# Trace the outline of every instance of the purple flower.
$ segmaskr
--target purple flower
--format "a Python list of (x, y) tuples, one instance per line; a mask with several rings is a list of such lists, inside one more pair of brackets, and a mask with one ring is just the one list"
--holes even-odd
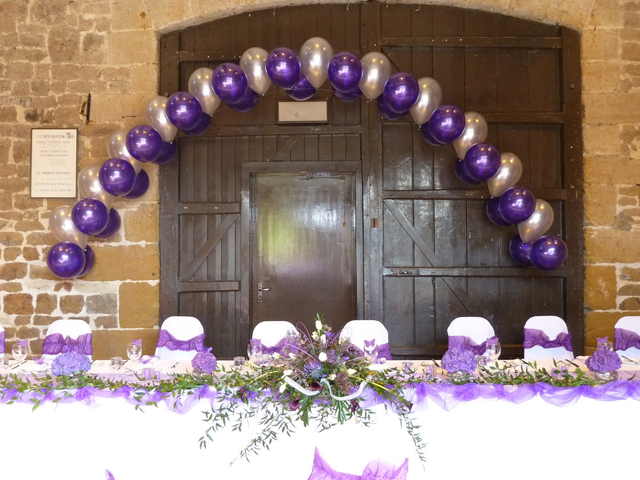
[(91, 362), (88, 356), (75, 352), (66, 352), (58, 355), (53, 361), (51, 369), (54, 376), (71, 376), (78, 373), (83, 373), (91, 368)]
[(191, 363), (193, 368), (196, 373), (202, 373), (210, 375), (215, 371), (217, 364), (217, 360), (215, 356), (211, 352), (211, 347), (205, 352), (201, 352), (196, 354)]
[(606, 348), (598, 348), (585, 362), (590, 371), (603, 372), (616, 371), (621, 367), (622, 363), (620, 358), (617, 352), (609, 350)]
[(352, 399), (351, 402), (351, 413), (354, 413), (360, 409), (360, 407), (358, 401), (354, 399)]
[(444, 355), (442, 359), (442, 366), (446, 371), (451, 373), (459, 371), (470, 374), (476, 370), (477, 364), (474, 353), (463, 346), (456, 345), (449, 349)]
[(318, 379), (322, 377), (322, 365), (318, 361), (312, 360), (304, 366), (304, 370), (309, 377), (313, 379)]
[(314, 380), (309, 384), (308, 389), (312, 391), (318, 391), (323, 389), (322, 384), (317, 381)]
[(290, 410), (296, 410), (299, 408), (300, 404), (300, 397), (290, 401), (288, 404)]

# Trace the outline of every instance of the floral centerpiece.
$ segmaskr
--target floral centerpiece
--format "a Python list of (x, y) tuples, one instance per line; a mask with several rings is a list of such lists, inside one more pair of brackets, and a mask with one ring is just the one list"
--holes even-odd
[(197, 353), (192, 360), (191, 363), (195, 373), (200, 374), (212, 375), (216, 369), (217, 365), (217, 360), (215, 356), (211, 353), (212, 348), (208, 348), (206, 351)]
[(52, 374), (56, 376), (70, 376), (83, 373), (87, 371), (91, 368), (91, 362), (89, 356), (72, 351), (60, 354), (53, 360), (51, 368)]
[(442, 359), (442, 368), (450, 374), (450, 378), (455, 382), (465, 381), (477, 368), (477, 362), (474, 353), (469, 349), (460, 345), (456, 345), (448, 349), (445, 353)]
[(603, 345), (598, 347), (591, 356), (588, 357), (585, 363), (587, 367), (590, 371), (594, 372), (597, 379), (605, 381), (610, 381), (617, 378), (617, 371), (622, 365), (621, 359), (617, 353)]

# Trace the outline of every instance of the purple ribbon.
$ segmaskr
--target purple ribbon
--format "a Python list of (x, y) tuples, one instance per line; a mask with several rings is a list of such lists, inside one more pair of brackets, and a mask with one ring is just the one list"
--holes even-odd
[(289, 339), (285, 337), (272, 346), (268, 347), (263, 344), (260, 339), (250, 339), (251, 345), (262, 345), (262, 353), (266, 355), (270, 355), (275, 353), (282, 354), (284, 349), (289, 347), (293, 344), (295, 344), (295, 341), (293, 342)]
[(106, 480), (115, 480), (115, 478), (112, 473), (108, 470), (106, 470)]
[(164, 347), (172, 351), (190, 351), (194, 350), (198, 352), (205, 352), (204, 342), (205, 334), (202, 334), (187, 340), (178, 340), (166, 330), (160, 330), (157, 344), (157, 348)]
[(614, 328), (615, 348), (617, 350), (625, 350), (629, 348), (635, 347), (640, 349), (640, 335), (637, 333), (626, 329), (620, 328)]
[(15, 343), (26, 348), (28, 348), (28, 340), (19, 340)]
[(405, 480), (408, 473), (408, 458), (399, 466), (389, 464), (377, 459), (370, 462), (364, 469), (362, 475), (352, 474), (339, 472), (332, 468), (321, 456), (316, 447), (315, 452), (311, 475), (308, 478), (308, 480)]
[(6, 333), (3, 329), (1, 332), (0, 330), (0, 354), (6, 353), (5, 352), (5, 339)]
[(142, 347), (142, 339), (134, 340), (132, 339), (131, 343), (134, 345), (141, 347)]
[(482, 355), (485, 353), (487, 344), (496, 344), (498, 341), (498, 337), (494, 336), (489, 338), (480, 344), (478, 344), (469, 337), (465, 336), (448, 336), (448, 348), (452, 348), (454, 346), (460, 346), (466, 348), (470, 350), (476, 355)]
[(55, 355), (65, 352), (69, 352), (71, 351), (87, 355), (92, 355), (92, 334), (90, 333), (80, 335), (77, 339), (73, 339), (67, 336), (63, 337), (59, 332), (46, 336), (43, 343), (42, 354)]
[(529, 349), (535, 346), (540, 346), (546, 349), (551, 348), (563, 347), (568, 351), (572, 352), (571, 335), (570, 333), (559, 333), (554, 340), (550, 340), (549, 338), (542, 330), (525, 328), (524, 331), (524, 335), (523, 348)]

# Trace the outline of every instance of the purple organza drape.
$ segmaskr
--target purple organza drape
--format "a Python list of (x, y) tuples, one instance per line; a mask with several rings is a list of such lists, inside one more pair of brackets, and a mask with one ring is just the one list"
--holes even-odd
[(469, 337), (465, 336), (448, 336), (448, 347), (451, 348), (454, 346), (461, 346), (470, 350), (476, 355), (482, 355), (485, 353), (487, 344), (494, 344), (498, 342), (498, 337), (494, 336), (489, 338), (480, 344), (478, 344)]
[(314, 460), (311, 473), (307, 480), (405, 480), (408, 472), (408, 458), (399, 466), (388, 464), (380, 460), (372, 460), (364, 469), (362, 475), (353, 474), (338, 472), (329, 465), (321, 456), (317, 448), (315, 448)]
[(626, 329), (618, 328), (614, 328), (615, 348), (617, 350), (625, 350), (632, 347), (640, 348), (640, 335), (637, 333)]
[(542, 330), (525, 328), (524, 331), (524, 335), (523, 348), (528, 349), (537, 346), (541, 346), (544, 348), (552, 348), (563, 347), (568, 351), (572, 351), (571, 337), (571, 333), (559, 333), (554, 340), (550, 340), (549, 338)]
[(157, 348), (164, 347), (173, 351), (179, 350), (180, 351), (190, 351), (194, 350), (198, 352), (205, 352), (204, 339), (206, 335), (202, 334), (187, 340), (178, 340), (166, 330), (160, 329), (159, 336), (157, 343)]
[(0, 330), (0, 354), (6, 353), (5, 352), (5, 339), (6, 333), (3, 329), (1, 332)]
[(87, 355), (92, 355), (92, 334), (90, 333), (80, 335), (76, 340), (58, 333), (54, 333), (46, 336), (43, 343), (42, 352), (43, 354), (54, 355), (71, 351)]
[(392, 360), (392, 357), (390, 353), (390, 348), (388, 343), (386, 343), (378, 346), (378, 354), (377, 359), (379, 360), (383, 358), (387, 360)]

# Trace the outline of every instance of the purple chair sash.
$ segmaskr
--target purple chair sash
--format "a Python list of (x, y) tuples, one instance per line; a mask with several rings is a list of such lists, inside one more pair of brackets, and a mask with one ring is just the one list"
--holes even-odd
[(5, 339), (6, 333), (3, 329), (0, 333), (0, 354), (6, 353), (5, 352)]
[(378, 345), (378, 353), (377, 360), (379, 360), (383, 358), (387, 360), (392, 360), (392, 357), (390, 353), (390, 348), (388, 343), (384, 343), (386, 344), (382, 344)]
[(204, 341), (205, 335), (204, 333), (187, 340), (178, 340), (166, 330), (160, 329), (159, 336), (157, 344), (157, 348), (164, 347), (172, 351), (190, 351), (194, 350), (198, 352), (205, 352)]
[(77, 339), (73, 339), (67, 336), (63, 337), (59, 332), (46, 336), (43, 343), (42, 352), (43, 354), (54, 355), (71, 351), (87, 355), (92, 355), (92, 334), (90, 333), (80, 335)]
[(399, 466), (391, 465), (379, 460), (372, 460), (364, 469), (362, 475), (353, 474), (338, 472), (329, 465), (321, 456), (317, 448), (315, 450), (314, 459), (312, 471), (307, 480), (406, 480), (408, 469), (408, 458)]
[(478, 344), (469, 337), (465, 336), (448, 336), (448, 347), (459, 346), (464, 347), (472, 351), (476, 355), (483, 355), (485, 352), (487, 343), (492, 344), (498, 342), (498, 337), (494, 336), (489, 338), (480, 344)]
[(614, 328), (615, 348), (617, 350), (625, 350), (632, 347), (640, 348), (640, 335), (637, 333), (626, 329), (620, 328)]
[(291, 345), (291, 340), (285, 337), (277, 342), (277, 343), (271, 346), (267, 346), (262, 343), (260, 339), (251, 339), (251, 343), (259, 343), (262, 347), (262, 353), (266, 355), (271, 355), (275, 353), (282, 354), (283, 350), (287, 347)]
[(563, 347), (568, 351), (572, 352), (571, 335), (570, 333), (559, 333), (554, 340), (550, 340), (549, 338), (542, 330), (536, 329), (524, 328), (524, 335), (523, 348), (528, 349), (536, 346), (540, 346), (546, 349), (551, 348)]

